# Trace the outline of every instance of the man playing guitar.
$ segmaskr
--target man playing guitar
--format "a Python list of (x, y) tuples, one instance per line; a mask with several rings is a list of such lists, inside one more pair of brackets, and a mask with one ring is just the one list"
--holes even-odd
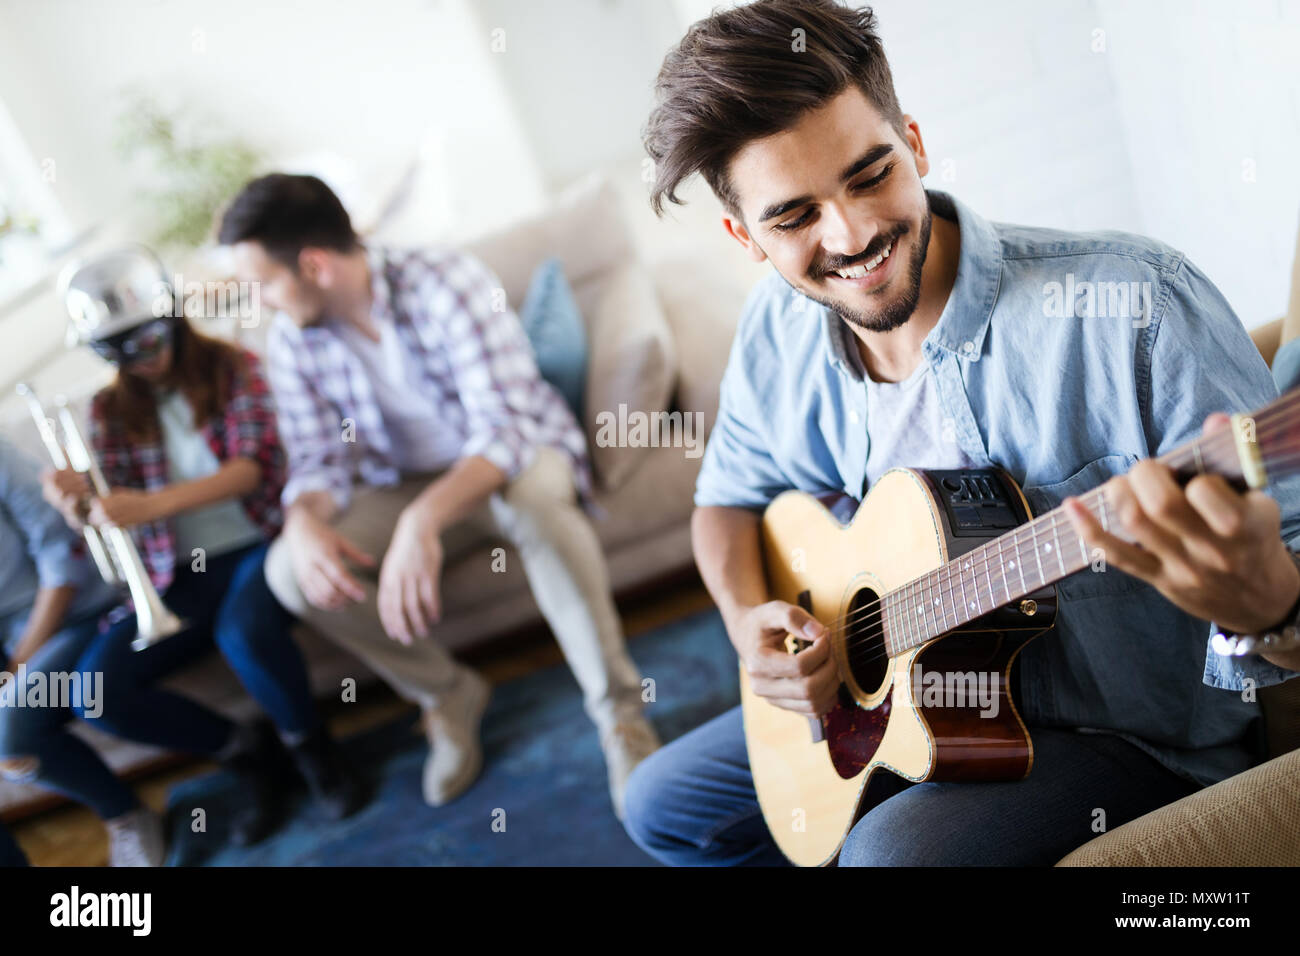
[[(1207, 651), (1209, 633), (1261, 634), (1293, 623), (1300, 603), (1300, 498), (1293, 485), (1242, 494), (1214, 474), (1181, 485), (1155, 457), (1227, 422), (1221, 411), (1256, 409), (1277, 395), (1267, 368), (1233, 311), (1208, 278), (1176, 251), (1153, 239), (1113, 232), (1089, 234), (990, 223), (946, 194), (923, 188), (930, 164), (916, 120), (900, 111), (872, 14), (824, 0), (759, 0), (698, 22), (664, 62), (645, 142), (657, 170), (651, 198), (657, 212), (686, 176), (701, 172), (724, 207), (723, 225), (754, 261), (770, 260), (775, 272), (756, 286), (740, 319), (696, 493), (693, 532), (696, 560), (756, 694), (778, 707), (815, 717), (831, 709), (843, 678), (830, 651), (827, 623), (793, 604), (769, 600), (760, 547), (761, 511), (785, 489), (860, 499), (889, 468), (1005, 468), (1038, 514), (1063, 504), (1076, 532), (1105, 565), (1060, 582), (1057, 631), (1026, 646), (1012, 674), (1018, 707), (1033, 736), (1033, 771), (1022, 781), (965, 783), (893, 781), (858, 820), (838, 851), (840, 865), (1049, 864), (1095, 836), (1099, 809), (1110, 829), (1251, 766), (1259, 710), (1247, 688), (1279, 683), (1300, 673), (1300, 651), (1232, 659)], [(661, 861), (680, 864), (758, 864), (784, 861), (758, 805), (738, 707), (666, 746), (639, 766), (628, 784), (625, 823), (633, 839)], [(1111, 521), (1105, 529), (1075, 498), (1104, 482)], [(1123, 286), (1127, 309), (1107, 309), (1107, 292)], [(811, 642), (798, 654), (787, 653), (789, 633)]]

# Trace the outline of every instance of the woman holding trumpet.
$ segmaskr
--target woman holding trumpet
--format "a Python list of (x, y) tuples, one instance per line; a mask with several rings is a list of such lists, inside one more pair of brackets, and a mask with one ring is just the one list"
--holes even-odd
[(63, 283), (76, 337), (118, 368), (116, 380), (94, 397), (89, 417), (90, 447), (108, 485), (107, 494), (94, 494), (85, 474), (64, 468), (46, 475), (45, 494), (72, 527), (133, 528), (150, 581), (168, 608), (186, 624), (176, 633), (134, 651), (138, 628), (135, 614), (124, 615), (90, 644), (77, 667), (103, 674), (102, 712), (94, 724), (118, 736), (216, 759), (238, 774), (251, 803), (231, 823), (232, 836), (238, 843), (253, 843), (267, 832), (277, 809), (272, 778), (281, 748), (264, 725), (240, 726), (192, 700), (160, 687), (160, 679), (215, 647), (271, 719), (326, 816), (340, 819), (360, 805), (360, 789), (315, 709), (302, 656), (289, 634), (292, 620), (268, 590), (263, 573), (264, 553), (280, 526), (279, 498), (285, 470), (270, 396), (256, 356), (196, 332), (184, 318), (157, 258), (141, 247), (110, 255), (82, 266)]

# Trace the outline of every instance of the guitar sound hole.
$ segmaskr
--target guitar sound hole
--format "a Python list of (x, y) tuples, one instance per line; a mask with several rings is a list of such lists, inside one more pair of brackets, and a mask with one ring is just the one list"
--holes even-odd
[(859, 687), (868, 694), (881, 687), (887, 673), (888, 657), (884, 642), (880, 603), (878, 596), (873, 590), (865, 588), (858, 591), (850, 601), (844, 624), (844, 645), (851, 673)]

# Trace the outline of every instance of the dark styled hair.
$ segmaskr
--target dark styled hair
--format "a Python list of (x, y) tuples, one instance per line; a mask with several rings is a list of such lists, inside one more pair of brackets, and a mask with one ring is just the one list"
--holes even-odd
[(223, 246), (245, 241), (255, 241), (261, 244), (270, 256), (297, 271), (299, 253), (307, 246), (346, 252), (356, 248), (359, 242), (346, 209), (332, 190), (315, 176), (273, 173), (250, 181), (231, 202), (222, 217), (217, 238)]
[(650, 205), (661, 216), (665, 200), (682, 204), (676, 192), (682, 181), (699, 171), (727, 210), (739, 217), (739, 200), (726, 174), (732, 158), (749, 142), (791, 129), (807, 111), (820, 107), (854, 83), (902, 136), (904, 128), (891, 74), (876, 28), (876, 17), (869, 7), (853, 9), (830, 0), (760, 0), (713, 14), (691, 26), (683, 39), (665, 58), (656, 82), (656, 104), (643, 134), (645, 148), (656, 166)]

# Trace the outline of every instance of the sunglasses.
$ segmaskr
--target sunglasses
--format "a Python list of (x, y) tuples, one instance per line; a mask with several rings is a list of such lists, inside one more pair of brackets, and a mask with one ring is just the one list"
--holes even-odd
[(150, 361), (171, 345), (173, 340), (173, 326), (170, 320), (163, 319), (150, 322), (132, 329), (88, 343), (92, 350), (102, 358), (119, 367), (125, 367), (140, 362)]

